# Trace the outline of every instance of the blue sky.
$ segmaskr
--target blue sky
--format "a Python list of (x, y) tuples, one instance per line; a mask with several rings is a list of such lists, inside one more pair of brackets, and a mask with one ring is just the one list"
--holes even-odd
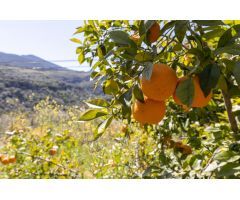
[(47, 60), (72, 60), (77, 58), (75, 51), (77, 45), (70, 41), (70, 39), (75, 31), (75, 28), (82, 25), (83, 21), (58, 20), (58, 21), (49, 20), (41, 21), (0, 21), (0, 51), (2, 52), (18, 54), (22, 55), (31, 54), (38, 56)]

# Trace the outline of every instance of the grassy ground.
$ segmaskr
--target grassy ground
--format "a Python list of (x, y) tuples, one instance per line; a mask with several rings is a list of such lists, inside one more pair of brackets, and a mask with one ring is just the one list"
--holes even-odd
[[(49, 98), (41, 101), (34, 107), (33, 111), (25, 112), (16, 110), (0, 116), (0, 153), (4, 156), (15, 156), (18, 160), (14, 163), (4, 165), (0, 163), (0, 178), (227, 178), (239, 178), (240, 174), (239, 165), (240, 155), (239, 157), (240, 145), (233, 138), (227, 119), (227, 112), (218, 112), (224, 105), (211, 102), (207, 108), (192, 110), (186, 113), (179, 109), (173, 116), (171, 106), (177, 106), (170, 101), (166, 116), (159, 126), (148, 126), (144, 127), (135, 123), (125, 126), (123, 121), (114, 121), (103, 136), (94, 142), (94, 131), (99, 123), (98, 119), (92, 122), (78, 122), (79, 118), (86, 109), (78, 106), (64, 106)], [(169, 147), (167, 140), (170, 135), (175, 142), (180, 142), (189, 145), (192, 149), (191, 153), (186, 155), (178, 148)], [(50, 150), (54, 148), (57, 149), (56, 155), (51, 155)], [(234, 109), (238, 109), (239, 99), (234, 102)]]
[[(17, 155), (17, 163), (6, 165), (0, 165), (0, 178), (127, 178), (136, 176), (146, 167), (144, 163), (138, 163), (140, 162), (136, 156), (136, 151), (139, 151), (141, 140), (142, 138), (142, 143), (147, 142), (146, 135), (138, 131), (129, 133), (128, 130), (121, 130), (122, 123), (115, 121), (103, 136), (98, 141), (93, 141), (93, 132), (95, 128), (95, 123), (82, 123), (77, 121), (82, 112), (81, 107), (71, 107), (65, 108), (59, 105), (55, 102), (48, 99), (36, 105), (33, 112), (28, 113), (14, 112), (1, 116), (2, 123), (0, 128), (1, 134), (1, 146), (0, 153), (10, 156)], [(58, 146), (57, 154), (53, 156), (49, 155), (49, 150), (54, 146)], [(154, 145), (144, 150), (149, 152), (154, 149)], [(131, 139), (125, 135), (131, 133)]]

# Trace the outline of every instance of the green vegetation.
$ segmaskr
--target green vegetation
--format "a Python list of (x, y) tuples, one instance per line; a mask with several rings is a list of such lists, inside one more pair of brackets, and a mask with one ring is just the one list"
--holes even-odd
[[(121, 124), (115, 121), (106, 135), (97, 141), (93, 141), (93, 131), (95, 127), (92, 123), (82, 123), (77, 120), (83, 111), (78, 107), (63, 107), (48, 98), (36, 105), (30, 116), (25, 113), (11, 113), (8, 117), (4, 116), (5, 121), (3, 129), (5, 133), (1, 140), (3, 148), (0, 149), (0, 154), (7, 156), (11, 156), (15, 155), (17, 162), (12, 164), (4, 165), (0, 165), (0, 177), (3, 178), (123, 178), (138, 177), (138, 171), (144, 166), (139, 166), (139, 162), (146, 162), (136, 157), (136, 150), (145, 154), (153, 150), (154, 146), (149, 146), (146, 150), (140, 145), (149, 142), (154, 145), (155, 142), (140, 131), (133, 134), (133, 130), (128, 129), (124, 132), (121, 131)], [(55, 146), (57, 146), (57, 153), (52, 156), (49, 151)]]

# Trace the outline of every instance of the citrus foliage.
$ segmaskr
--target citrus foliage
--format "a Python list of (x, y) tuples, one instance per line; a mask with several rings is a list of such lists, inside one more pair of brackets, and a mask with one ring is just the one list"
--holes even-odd
[[(166, 99), (167, 111), (164, 119), (159, 125), (154, 125), (150, 122), (144, 128), (149, 132), (153, 131), (156, 137), (161, 141), (168, 135), (180, 138), (184, 135), (185, 140), (193, 149), (189, 158), (183, 158), (182, 162), (190, 159), (199, 160), (199, 168), (206, 169), (200, 164), (206, 154), (211, 155), (209, 161), (213, 161), (216, 151), (223, 149), (228, 142), (238, 146), (239, 132), (238, 125), (239, 107), (232, 109), (233, 101), (239, 102), (240, 87), (239, 72), (240, 66), (239, 62), (240, 48), (240, 26), (237, 21), (221, 21), (216, 20), (200, 21), (196, 20), (188, 21), (168, 21), (160, 20), (146, 21), (106, 20), (102, 21), (93, 20), (85, 22), (83, 26), (77, 29), (76, 34), (82, 34), (84, 39), (80, 43), (76, 53), (80, 56), (80, 63), (86, 62), (90, 64), (92, 71), (91, 76), (97, 85), (101, 84), (105, 95), (111, 95), (112, 99), (108, 104), (107, 114), (101, 117), (103, 121), (99, 125), (105, 129), (109, 126), (112, 118), (138, 126), (138, 121), (143, 122), (133, 115), (132, 106), (135, 101), (144, 102), (144, 95), (150, 98), (144, 91), (144, 87), (141, 87), (141, 80), (149, 80), (156, 75), (153, 69), (154, 64), (166, 64), (176, 71), (178, 78), (186, 77), (186, 80), (179, 81), (175, 89), (174, 96), (179, 105), (183, 105), (184, 110), (175, 105), (171, 99)], [(211, 142), (214, 148), (207, 145), (203, 148), (201, 135), (205, 129), (215, 129), (222, 136)], [(221, 167), (233, 170), (228, 176), (235, 176), (239, 165), (226, 163), (222, 164), (217, 163), (211, 172)], [(161, 147), (158, 153), (165, 156), (165, 142), (160, 142)], [(173, 160), (161, 161), (157, 166), (172, 164)], [(225, 125), (226, 119), (223, 115), (225, 110), (225, 105), (230, 125)], [(99, 104), (95, 112), (102, 112), (106, 109)], [(103, 134), (102, 130), (98, 135), (98, 129), (96, 129), (96, 139)], [(167, 82), (159, 80), (159, 87)], [(204, 148), (208, 149), (209, 153), (204, 153)], [(202, 150), (201, 156), (195, 152)], [(169, 123), (176, 129), (168, 127)], [(173, 82), (169, 81), (169, 88)], [(226, 161), (232, 157), (225, 157)], [(194, 129), (194, 124), (199, 127)], [(152, 85), (152, 91), (156, 89)], [(184, 149), (179, 143), (180, 149)], [(224, 120), (224, 129), (222, 126)]]

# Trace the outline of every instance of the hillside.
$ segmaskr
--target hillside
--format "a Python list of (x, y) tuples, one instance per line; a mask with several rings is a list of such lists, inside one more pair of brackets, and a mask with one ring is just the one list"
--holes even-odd
[(6, 66), (0, 65), (0, 113), (7, 112), (18, 109), (32, 109), (33, 106), (42, 99), (43, 99), (47, 96), (51, 96), (58, 102), (65, 105), (78, 105), (81, 101), (92, 96), (101, 94), (101, 92), (97, 90), (93, 93), (93, 83), (89, 81), (89, 73), (85, 72), (78, 72), (69, 70), (41, 69), (35, 69), (20, 67)]
[(21, 55), (11, 54), (0, 52), (0, 65), (7, 66), (19, 67), (35, 69), (48, 70), (63, 70), (65, 69), (57, 65), (47, 61), (34, 55)]

